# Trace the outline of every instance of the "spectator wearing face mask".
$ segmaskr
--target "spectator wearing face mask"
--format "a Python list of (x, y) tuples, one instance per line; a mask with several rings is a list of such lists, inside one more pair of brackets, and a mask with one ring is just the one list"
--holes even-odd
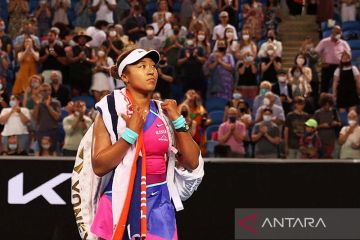
[(21, 106), (20, 100), (18, 96), (12, 95), (10, 98), (9, 108), (2, 109), (0, 116), (0, 124), (4, 125), (4, 128), (1, 134), (2, 138), (2, 142), (3, 146), (9, 146), (8, 138), (14, 135), (17, 139), (16, 147), (12, 146), (11, 149), (2, 149), (7, 151), (12, 150), (12, 151), (16, 149), (19, 152), (28, 152), (29, 140), (29, 132), (27, 126), (30, 120), (30, 111), (26, 108)]
[(113, 91), (115, 87), (114, 80), (111, 76), (109, 72), (109, 70), (114, 64), (113, 59), (107, 56), (105, 47), (102, 47), (97, 50), (97, 58), (95, 63), (95, 67), (93, 68), (92, 85), (92, 86), (97, 85), (102, 85), (104, 89), (108, 90), (109, 91)]
[(268, 81), (272, 83), (276, 83), (277, 81), (277, 71), (278, 71), (282, 68), (281, 58), (276, 55), (274, 46), (272, 45), (268, 45), (267, 47), (266, 56), (261, 59), (261, 70), (262, 78), (261, 76), (262, 81)]
[(273, 113), (271, 108), (264, 108), (261, 113), (261, 117), (262, 121), (256, 123), (253, 129), (252, 134), (252, 141), (255, 142), (255, 158), (278, 158), (278, 146), (281, 141), (280, 135), (281, 137), (280, 129), (277, 124), (272, 121), (273, 117), (272, 115)]
[(285, 123), (285, 116), (284, 111), (281, 105), (280, 106), (275, 104), (275, 99), (276, 101), (275, 95), (271, 92), (269, 92), (265, 94), (265, 97), (263, 101), (263, 105), (259, 107), (256, 113), (255, 119), (256, 122), (260, 122), (263, 120), (262, 117), (262, 113), (265, 108), (268, 108), (272, 110), (272, 117), (271, 121), (276, 124), (280, 127), (281, 126)]
[(318, 124), (316, 120), (311, 118), (305, 122), (305, 129), (304, 133), (302, 137), (301, 136), (299, 142), (300, 158), (303, 159), (315, 159), (319, 158), (322, 154), (322, 143), (317, 131)]
[(109, 49), (107, 56), (108, 55), (115, 63), (117, 59), (117, 58), (121, 53), (124, 47), (124, 43), (123, 43), (114, 26), (110, 26), (108, 29), (108, 33), (107, 40), (102, 45)]
[(348, 120), (349, 126), (345, 126), (341, 129), (339, 139), (339, 143), (341, 146), (340, 155), (340, 159), (359, 159), (360, 157), (360, 131), (359, 120), (358, 115), (356, 111), (351, 110), (348, 114)]
[[(260, 106), (262, 106), (266, 93), (270, 92), (272, 88), (272, 87), (271, 83), (267, 81), (264, 81), (260, 83), (260, 88), (259, 93), (256, 97), (253, 104), (252, 112), (255, 114)], [(282, 105), (280, 97), (278, 95), (274, 95), (275, 97), (275, 104), (279, 106), (281, 106)]]
[(264, 11), (262, 3), (261, 3), (257, 0), (250, 0), (249, 3), (244, 5), (243, 9), (244, 23), (244, 27), (248, 28), (252, 31), (250, 31), (250, 35), (257, 40), (261, 39), (261, 34), (262, 28), (264, 21)]
[(70, 91), (67, 87), (62, 84), (62, 76), (61, 72), (57, 71), (52, 71), (50, 75), (50, 83), (52, 91), (52, 97), (55, 98), (60, 101), (62, 107), (65, 107), (71, 99), (70, 92)]
[(203, 97), (206, 97), (206, 79), (203, 72), (202, 67), (206, 60), (205, 54), (202, 48), (195, 46), (195, 37), (193, 34), (189, 33), (186, 38), (185, 46), (180, 50), (179, 56), (177, 62), (177, 71), (178, 69), (180, 83), (182, 84), (184, 93), (190, 89), (193, 89), (200, 92)]
[(229, 16), (227, 12), (226, 11), (222, 11), (219, 15), (220, 23), (214, 27), (213, 31), (212, 40), (215, 41), (220, 39), (224, 39), (225, 35), (225, 30), (226, 28), (230, 28), (232, 29), (234, 34), (233, 39), (236, 40), (238, 39), (237, 32), (235, 28), (235, 27), (230, 24), (229, 23)]
[(210, 73), (208, 77), (208, 97), (219, 97), (230, 101), (232, 94), (234, 85), (234, 81), (233, 72), (235, 68), (235, 64), (234, 59), (232, 55), (226, 52), (227, 46), (225, 40), (218, 40), (217, 43), (217, 51), (216, 51), (210, 55), (208, 60), (205, 64), (206, 68), (209, 69)]
[(152, 25), (147, 25), (146, 30), (146, 36), (141, 38), (140, 39), (138, 44), (140, 48), (148, 50), (149, 49), (154, 49), (158, 51), (160, 51), (161, 45), (162, 43), (160, 38), (155, 35), (154, 28)]
[(2, 155), (13, 156), (18, 156), (20, 155), (25, 156), (29, 154), (24, 150), (21, 150), (19, 144), (17, 136), (13, 135), (15, 136), (9, 136), (7, 140), (7, 145), (3, 145), (2, 154)]
[[(227, 27), (224, 32), (224, 41), (225, 41), (227, 46), (226, 53), (233, 54), (238, 51), (239, 47), (239, 43), (234, 39), (234, 34), (235, 34), (233, 29), (228, 27)], [(213, 51), (217, 51), (218, 49), (217, 42), (219, 41), (216, 41), (215, 44)]]
[(209, 39), (209, 35), (204, 32), (206, 31), (201, 30), (197, 31), (195, 43), (196, 46), (203, 49), (204, 55), (207, 56), (211, 53), (211, 47), (208, 37)]
[(42, 85), (42, 78), (38, 75), (32, 75), (29, 79), (29, 87), (26, 89), (23, 100), (22, 105), (30, 110), (32, 110), (33, 109), (35, 105), (35, 101), (39, 98), (40, 88), (41, 83)]
[(24, 43), (25, 39), (30, 38), (33, 40), (33, 45), (35, 49), (39, 49), (40, 47), (40, 41), (38, 37), (34, 34), (34, 26), (32, 22), (30, 21), (24, 21), (22, 27), (22, 31), (16, 36), (12, 38), (13, 39), (13, 45), (15, 48), (15, 55), (20, 51), (22, 50)]
[(302, 97), (296, 97), (294, 101), (294, 110), (287, 114), (286, 119), (284, 131), (285, 156), (290, 159), (296, 159), (300, 158), (299, 146), (299, 142), (300, 138), (304, 135), (304, 130), (305, 123), (309, 118), (309, 114), (304, 111), (305, 103), (305, 99)]
[(245, 153), (244, 144), (243, 142), (246, 134), (246, 128), (245, 124), (238, 120), (238, 111), (235, 107), (230, 107), (228, 111), (228, 117), (220, 126), (218, 130), (218, 141), (220, 145), (225, 145), (230, 147), (230, 152), (228, 156), (231, 157), (243, 157)]
[(285, 115), (289, 113), (292, 109), (292, 107), (293, 97), (291, 84), (288, 83), (287, 77), (287, 73), (285, 70), (282, 70), (278, 71), (277, 76), (278, 81), (272, 87), (272, 92), (280, 97), (283, 109), (284, 109)]
[(257, 67), (252, 54), (250, 52), (246, 53), (243, 59), (238, 61), (237, 64), (235, 75), (235, 88), (238, 89), (242, 96), (247, 99), (251, 99), (254, 100), (258, 92), (257, 81), (256, 77), (257, 71)]
[(165, 19), (163, 20), (167, 21), (171, 21), (170, 20), (172, 16), (172, 14), (170, 11), (169, 13), (168, 4), (167, 0), (161, 0), (159, 1), (158, 2), (158, 11), (155, 12), (152, 17), (154, 22), (157, 22), (159, 19), (160, 18), (164, 16)]
[(356, 111), (359, 101), (360, 91), (360, 75), (359, 71), (357, 67), (351, 64), (351, 54), (345, 51), (342, 55), (340, 66), (336, 69), (334, 73), (333, 92), (333, 97), (340, 112), (343, 112), (347, 110), (352, 110)]
[(140, 38), (146, 36), (145, 27), (146, 29), (146, 21), (145, 17), (141, 15), (141, 11), (140, 7), (137, 5), (130, 10), (130, 16), (126, 19), (124, 23), (124, 27), (125, 33), (129, 36), (129, 40), (133, 42), (137, 42)]
[(74, 113), (64, 118), (63, 123), (65, 134), (65, 139), (63, 149), (63, 156), (76, 156), (77, 150), (79, 146), (81, 140), (92, 123), (92, 121), (89, 117), (85, 115), (86, 109), (85, 102), (81, 101), (75, 101), (74, 106)]
[[(51, 87), (48, 83), (43, 83), (40, 87), (40, 95), (35, 101), (35, 107), (32, 113), (32, 116), (36, 123), (36, 137), (38, 142), (41, 146), (43, 140), (42, 139), (45, 135), (52, 139), (50, 151), (55, 151), (58, 137), (58, 123), (60, 119), (60, 110), (61, 106), (59, 101), (51, 97)], [(42, 148), (36, 150), (35, 148), (36, 152), (41, 152)]]
[(288, 76), (289, 82), (292, 86), (292, 93), (294, 97), (298, 96), (302, 96), (308, 99), (311, 95), (312, 90), (311, 87), (312, 74), (311, 69), (305, 66), (306, 64), (306, 59), (304, 55), (300, 53), (295, 57), (295, 61), (294, 66), (290, 69), (289, 70), (289, 74)]
[(268, 45), (273, 45), (275, 55), (279, 57), (282, 57), (282, 53), (283, 49), (282, 42), (277, 40), (275, 31), (273, 29), (269, 29), (267, 33), (267, 38), (268, 40), (262, 44), (259, 50), (258, 55), (259, 58), (263, 58), (267, 56)]
[(56, 154), (55, 149), (52, 148), (53, 144), (53, 139), (49, 136), (44, 136), (40, 138), (39, 144), (38, 151), (35, 152), (35, 156), (41, 156), (45, 157), (52, 156), (56, 156)]
[(179, 35), (179, 33), (180, 29), (178, 25), (174, 25), (173, 28), (173, 35), (167, 37), (163, 45), (163, 51), (167, 58), (167, 61), (170, 66), (175, 67), (176, 67), (177, 63), (177, 59), (179, 55), (180, 50), (184, 47), (185, 43), (185, 38)]
[(250, 34), (250, 30), (246, 28), (243, 28), (242, 32), (242, 36), (241, 36), (239, 48), (235, 53), (235, 57), (239, 60), (243, 60), (246, 54), (249, 53), (253, 56), (253, 59), (256, 59), (257, 55), (257, 47), (254, 41), (251, 40)]
[(333, 154), (335, 146), (335, 142), (337, 139), (337, 130), (341, 125), (340, 119), (336, 110), (333, 106), (334, 104), (331, 94), (324, 93), (320, 97), (320, 104), (321, 108), (316, 111), (313, 118), (317, 121), (318, 125), (318, 133), (321, 140), (322, 146), (321, 153), (322, 151), (322, 158), (326, 158), (330, 159), (333, 158)]
[(319, 55), (321, 59), (322, 64), (321, 71), (321, 92), (327, 93), (330, 87), (330, 84), (333, 78), (335, 70), (336, 70), (340, 63), (343, 52), (352, 52), (347, 42), (341, 39), (342, 31), (340, 26), (333, 27), (331, 36), (326, 38), (322, 39), (316, 47), (315, 50)]
[(222, 10), (220, 11), (225, 11), (228, 13), (229, 17), (229, 23), (234, 26), (238, 26), (238, 19), (239, 3), (238, 1), (228, 0), (220, 0), (222, 1), (218, 1), (218, 9)]
[(157, 70), (158, 72), (158, 78), (155, 90), (159, 92), (164, 99), (171, 99), (172, 97), (172, 83), (174, 80), (173, 75), (174, 77), (174, 68), (168, 64), (168, 60), (166, 56), (163, 54), (161, 54), (161, 58), (159, 62)]

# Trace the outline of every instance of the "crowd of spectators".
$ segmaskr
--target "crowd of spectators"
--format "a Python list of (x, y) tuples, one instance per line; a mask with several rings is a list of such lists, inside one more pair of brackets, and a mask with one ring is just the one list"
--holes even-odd
[[(96, 116), (95, 103), (114, 89), (124, 87), (123, 81), (111, 77), (110, 69), (123, 50), (136, 47), (157, 50), (162, 54), (158, 67), (159, 77), (153, 99), (175, 98), (179, 104), (179, 110), (190, 126), (190, 133), (201, 148), (204, 156), (275, 158), (279, 157), (298, 158), (360, 158), (360, 130), (358, 114), (360, 89), (360, 76), (353, 50), (346, 40), (339, 22), (356, 21), (356, 1), (346, 0), (341, 1), (341, 19), (331, 22), (336, 11), (333, 7), (327, 12), (318, 12), (317, 20), (320, 28), (325, 22), (331, 33), (317, 44), (309, 36), (304, 41), (294, 59), (294, 65), (289, 69), (283, 68), (283, 44), (279, 36), (279, 27), (284, 18), (283, 4), (277, 0), (143, 0), (10, 0), (0, 4), (0, 96), (1, 152), (5, 155), (74, 156), (80, 141)], [(309, 14), (322, 7), (325, 1), (286, 0), (290, 14), (295, 18), (303, 12), (305, 3)], [(357, 37), (355, 31), (352, 40)]]

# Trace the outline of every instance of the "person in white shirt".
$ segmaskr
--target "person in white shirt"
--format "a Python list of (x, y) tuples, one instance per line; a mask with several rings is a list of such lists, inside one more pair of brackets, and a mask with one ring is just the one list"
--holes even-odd
[(356, 21), (356, 8), (357, 0), (341, 0), (342, 4), (341, 5), (341, 18), (342, 22), (349, 21)]
[[(0, 124), (4, 125), (4, 128), (1, 134), (2, 138), (2, 142), (3, 146), (8, 146), (8, 137), (15, 135), (18, 141), (17, 141), (19, 146), (17, 146), (20, 152), (24, 151), (28, 152), (29, 140), (29, 132), (27, 126), (30, 120), (30, 113), (29, 109), (24, 107), (20, 107), (20, 100), (18, 96), (12, 95), (9, 103), (10, 107), (2, 109), (0, 116)], [(2, 149), (5, 150), (7, 149)]]
[(277, 57), (282, 57), (282, 52), (283, 48), (282, 43), (281, 41), (276, 40), (276, 35), (274, 30), (272, 29), (270, 29), (267, 34), (268, 41), (267, 41), (262, 44), (258, 53), (258, 57), (261, 58), (263, 58), (267, 56), (266, 52), (267, 50), (268, 45), (271, 44), (274, 46), (274, 49)]
[(87, 43), (90, 47), (95, 48), (97, 48), (101, 46), (106, 39), (107, 37), (106, 32), (105, 32), (108, 25), (108, 22), (104, 20), (97, 20), (94, 26), (91, 26), (87, 28), (85, 33), (93, 39), (91, 41)]
[(228, 23), (229, 21), (229, 16), (227, 12), (226, 11), (222, 11), (219, 15), (220, 23), (214, 27), (212, 39), (213, 40), (215, 41), (220, 39), (224, 39), (225, 37), (224, 33), (226, 28), (232, 28), (234, 33), (233, 37), (234, 41), (238, 39), (237, 32), (235, 28), (235, 27)]
[(341, 146), (340, 155), (340, 159), (359, 159), (360, 157), (360, 127), (359, 125), (358, 114), (353, 110), (348, 113), (348, 120), (349, 126), (345, 126), (341, 129), (339, 139), (339, 143)]
[(113, 12), (116, 8), (116, 1), (114, 0), (94, 0), (91, 7), (92, 11), (96, 13), (96, 20), (94, 21), (103, 20), (104, 20), (111, 24), (115, 23), (114, 22), (113, 16)]
[(139, 39), (139, 48), (148, 50), (149, 49), (154, 49), (159, 51), (161, 46), (162, 41), (161, 40), (159, 37), (155, 36), (155, 33), (154, 28), (152, 25), (148, 25), (146, 28), (146, 36)]

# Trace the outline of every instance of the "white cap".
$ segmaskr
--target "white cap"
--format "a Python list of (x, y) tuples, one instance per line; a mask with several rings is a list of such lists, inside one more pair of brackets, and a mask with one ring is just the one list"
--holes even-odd
[(119, 77), (121, 77), (124, 69), (127, 65), (134, 63), (145, 57), (147, 57), (151, 58), (154, 62), (156, 64), (159, 62), (160, 58), (160, 54), (155, 50), (145, 51), (147, 50), (141, 49), (134, 49), (128, 56), (124, 58), (120, 64), (118, 69), (118, 73)]

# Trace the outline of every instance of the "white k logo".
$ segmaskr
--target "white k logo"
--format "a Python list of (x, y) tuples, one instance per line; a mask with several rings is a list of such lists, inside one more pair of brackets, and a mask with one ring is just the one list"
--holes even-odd
[(71, 178), (72, 174), (70, 173), (62, 173), (58, 175), (50, 180), (24, 195), (23, 190), (23, 180), (24, 182), (23, 172), (8, 180), (8, 204), (26, 204), (30, 202), (40, 196), (43, 196), (50, 204), (55, 205), (64, 205), (67, 203), (52, 189), (59, 185), (70, 178)]

